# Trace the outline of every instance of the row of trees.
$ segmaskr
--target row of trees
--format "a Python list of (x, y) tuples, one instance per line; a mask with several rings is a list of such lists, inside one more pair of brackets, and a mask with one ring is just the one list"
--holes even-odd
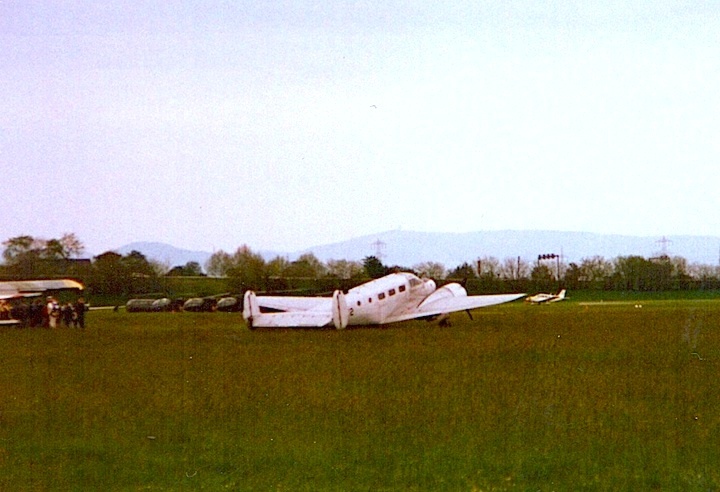
[[(471, 292), (493, 292), (511, 290), (529, 291), (554, 289), (561, 285), (571, 289), (650, 291), (720, 288), (720, 267), (688, 263), (684, 258), (663, 256), (649, 259), (638, 256), (621, 256), (611, 260), (595, 256), (566, 264), (558, 259), (548, 260), (540, 258), (533, 264), (519, 257), (500, 260), (493, 257), (483, 257), (473, 263), (464, 263), (450, 270), (438, 262), (424, 262), (409, 267), (397, 265), (387, 266), (374, 256), (368, 256), (363, 261), (337, 260), (321, 261), (309, 252), (292, 261), (280, 256), (268, 261), (247, 246), (242, 246), (233, 253), (219, 251), (213, 254), (204, 266), (208, 276), (227, 277), (229, 289), (239, 292), (247, 288), (263, 291), (272, 291), (314, 288), (319, 291), (346, 288), (369, 278), (376, 278), (393, 271), (409, 271), (441, 281), (448, 279), (464, 280)], [(199, 276), (205, 274), (197, 261), (174, 267), (145, 257), (139, 250), (123, 255), (109, 251), (90, 259), (80, 258), (86, 248), (74, 234), (65, 234), (61, 238), (46, 240), (23, 235), (3, 241), (2, 270), (5, 277), (24, 278), (61, 276), (71, 276), (81, 279), (93, 294), (124, 295), (162, 291), (168, 276)]]
[(157, 291), (160, 285), (159, 279), (166, 267), (145, 257), (141, 252), (133, 251), (125, 256), (109, 251), (90, 259), (81, 258), (85, 250), (83, 243), (71, 232), (58, 239), (48, 239), (36, 238), (28, 235), (11, 238), (3, 242), (3, 255), (2, 276), (6, 278), (37, 278), (61, 276), (79, 278), (93, 294), (121, 295)]
[(4, 249), (2, 255), (6, 268), (10, 268), (15, 275), (31, 277), (36, 275), (62, 273), (56, 270), (62, 270), (61, 266), (67, 265), (72, 259), (78, 259), (83, 253), (85, 248), (81, 241), (71, 232), (58, 239), (42, 239), (27, 235), (11, 238), (3, 242)]
[(519, 257), (500, 260), (494, 257), (481, 257), (475, 264), (465, 263), (449, 270), (438, 262), (426, 262), (407, 267), (397, 265), (387, 266), (374, 256), (367, 256), (363, 262), (333, 259), (324, 264), (309, 252), (292, 262), (279, 256), (268, 262), (244, 245), (233, 254), (222, 251), (215, 253), (206, 264), (209, 275), (225, 276), (235, 279), (238, 286), (271, 290), (283, 287), (292, 288), (291, 279), (323, 279), (359, 280), (365, 278), (377, 278), (393, 271), (409, 271), (438, 280), (461, 280), (467, 283), (468, 289), (477, 292), (488, 292), (519, 289), (528, 291), (558, 288), (562, 286), (575, 290), (580, 289), (629, 291), (652, 291), (720, 288), (720, 267), (700, 264), (689, 264), (685, 258), (664, 256), (649, 258), (634, 255), (617, 257), (611, 261), (599, 256), (584, 258), (578, 262), (547, 261), (539, 259), (533, 264)]

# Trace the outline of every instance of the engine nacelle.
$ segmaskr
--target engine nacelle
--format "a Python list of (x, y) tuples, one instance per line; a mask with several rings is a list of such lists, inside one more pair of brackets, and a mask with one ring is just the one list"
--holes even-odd
[(437, 286), (434, 280), (430, 279), (423, 279), (423, 283), (421, 287), (421, 294), (424, 296), (428, 296), (435, 292), (437, 288)]
[(442, 299), (453, 297), (464, 297), (468, 295), (466, 289), (457, 283), (449, 283), (439, 288), (426, 298), (422, 302), (419, 307), (430, 304)]

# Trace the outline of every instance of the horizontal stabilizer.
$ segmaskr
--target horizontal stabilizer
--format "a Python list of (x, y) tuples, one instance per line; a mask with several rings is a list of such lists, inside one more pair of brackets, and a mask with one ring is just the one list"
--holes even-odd
[(263, 327), (324, 327), (332, 324), (333, 320), (331, 313), (313, 312), (282, 312), (278, 313), (262, 313), (251, 317), (252, 328)]
[(325, 310), (330, 312), (332, 304), (332, 299), (325, 297), (302, 297), (280, 296), (266, 296), (256, 296), (256, 302), (258, 307), (284, 311), (321, 311)]

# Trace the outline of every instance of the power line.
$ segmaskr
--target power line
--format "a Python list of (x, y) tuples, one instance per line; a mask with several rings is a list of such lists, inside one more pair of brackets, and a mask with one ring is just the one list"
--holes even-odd
[(376, 240), (376, 241), (371, 244), (375, 249), (375, 257), (381, 260), (384, 256), (384, 255), (383, 251), (386, 245), (387, 244), (379, 239)]

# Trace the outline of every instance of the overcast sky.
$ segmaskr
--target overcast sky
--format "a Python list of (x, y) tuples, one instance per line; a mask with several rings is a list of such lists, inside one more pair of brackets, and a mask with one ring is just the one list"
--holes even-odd
[(540, 229), (656, 236), (685, 234), (720, 235), (720, 42), (720, 5), (706, 1), (495, 1), (412, 2), (346, 1), (138, 1), (0, 0), (0, 240), (24, 234), (51, 239), (73, 231), (94, 255), (133, 241), (160, 241), (190, 249), (234, 251), (240, 245), (286, 252), (392, 229), (453, 232)]

